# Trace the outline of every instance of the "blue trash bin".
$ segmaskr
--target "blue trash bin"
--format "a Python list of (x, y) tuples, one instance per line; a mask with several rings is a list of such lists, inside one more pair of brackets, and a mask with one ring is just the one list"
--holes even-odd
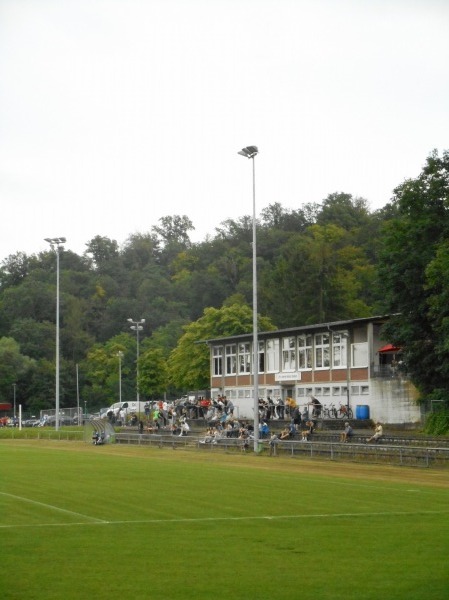
[(370, 413), (369, 406), (367, 405), (357, 405), (356, 408), (356, 419), (362, 420), (366, 420), (370, 418)]

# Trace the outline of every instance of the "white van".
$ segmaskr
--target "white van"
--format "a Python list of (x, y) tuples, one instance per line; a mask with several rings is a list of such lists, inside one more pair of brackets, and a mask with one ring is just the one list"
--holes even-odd
[(107, 416), (108, 411), (112, 411), (116, 417), (122, 409), (125, 414), (138, 413), (144, 413), (147, 402), (145, 402), (134, 400), (135, 401), (117, 402), (106, 409), (101, 409), (102, 416)]

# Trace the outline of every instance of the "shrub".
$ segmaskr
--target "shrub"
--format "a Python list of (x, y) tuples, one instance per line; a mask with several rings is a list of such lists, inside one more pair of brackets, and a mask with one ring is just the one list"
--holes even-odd
[(446, 409), (431, 413), (427, 418), (424, 430), (425, 433), (433, 435), (444, 435), (449, 433), (449, 410)]

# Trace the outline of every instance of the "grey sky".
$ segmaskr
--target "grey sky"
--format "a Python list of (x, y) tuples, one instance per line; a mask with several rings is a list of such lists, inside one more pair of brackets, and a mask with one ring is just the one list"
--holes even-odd
[(66, 236), (67, 246), (80, 254), (94, 235), (104, 235), (123, 243), (131, 233), (149, 231), (162, 215), (187, 214), (196, 228), (191, 239), (201, 241), (227, 218), (236, 219), (252, 211), (250, 162), (236, 154), (244, 145), (257, 144), (256, 179), (258, 211), (275, 202), (295, 209), (308, 202), (320, 202), (330, 193), (342, 191), (367, 198), (372, 209), (384, 206), (402, 180), (418, 175), (431, 149), (449, 149), (449, 1), (427, 0), (0, 0), (0, 260), (20, 250), (31, 253), (46, 249), (45, 237)]

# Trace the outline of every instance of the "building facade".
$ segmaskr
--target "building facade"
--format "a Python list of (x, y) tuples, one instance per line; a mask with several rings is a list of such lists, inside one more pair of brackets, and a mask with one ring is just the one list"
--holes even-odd
[[(381, 337), (381, 329), (388, 317), (372, 317), (263, 332), (258, 333), (258, 382), (259, 398), (275, 400), (293, 398), (299, 406), (306, 405), (313, 394), (323, 405), (334, 406), (347, 405), (351, 407), (356, 418), (368, 418), (391, 424), (416, 424), (422, 421), (421, 410), (417, 403), (417, 392), (401, 368), (400, 349), (394, 347)], [(211, 398), (223, 395), (233, 402), (241, 418), (253, 418), (254, 390), (252, 333), (209, 340), (211, 372)]]

